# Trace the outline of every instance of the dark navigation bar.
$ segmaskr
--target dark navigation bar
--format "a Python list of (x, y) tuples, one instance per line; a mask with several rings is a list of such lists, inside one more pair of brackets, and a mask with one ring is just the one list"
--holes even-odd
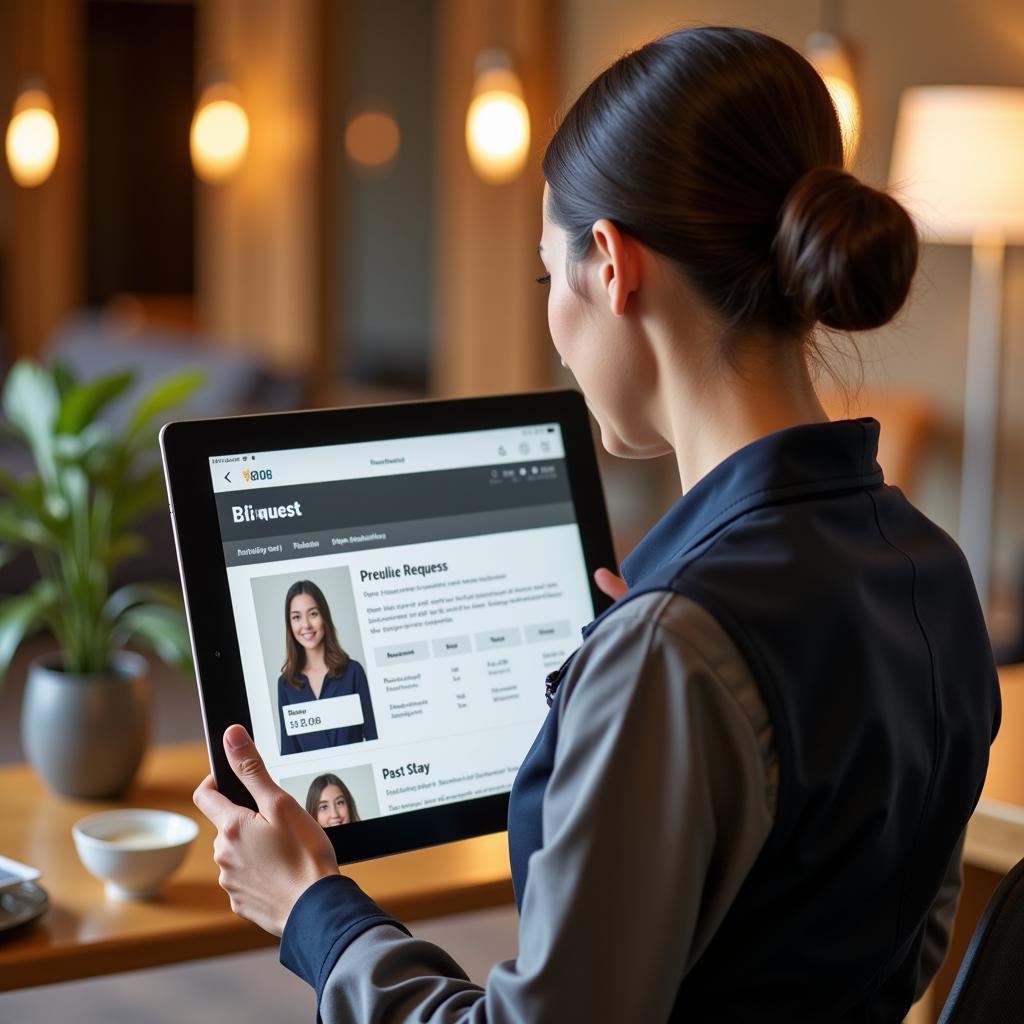
[[(224, 492), (215, 495), (224, 547), (246, 547), (241, 541), (265, 542), (274, 537), (279, 545), (299, 534), (305, 537), (327, 533), (341, 537), (347, 532), (367, 531), (367, 523), (411, 524), (419, 521), (432, 523), (435, 532), (441, 520), (572, 502), (564, 461), (560, 459), (358, 479)], [(276, 557), (295, 557), (296, 552), (276, 552)], [(325, 476), (330, 476), (330, 465), (324, 465)]]
[(340, 529), (301, 532), (225, 542), (223, 546), (226, 566), (251, 564), (399, 546), (576, 523), (572, 502), (554, 502), (547, 504), (482, 512)]

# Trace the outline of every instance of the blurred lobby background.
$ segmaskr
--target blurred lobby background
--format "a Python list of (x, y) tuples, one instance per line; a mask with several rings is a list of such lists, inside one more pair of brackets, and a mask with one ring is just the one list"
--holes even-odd
[[(826, 30), (845, 43), (859, 99), (860, 127), (853, 171), (875, 186), (887, 184), (901, 92), (919, 85), (1022, 85), (1024, 7), (1016, 0), (649, 0), (6, 0), (0, 4), (0, 103), (6, 125), (24, 88), (43, 87), (60, 133), (56, 164), (40, 185), (18, 185), (6, 160), (0, 176), (0, 354), (4, 371), (20, 356), (67, 360), (86, 375), (130, 366), (146, 381), (186, 366), (204, 369), (208, 380), (190, 410), (198, 415), (491, 393), (570, 385), (549, 342), (536, 246), (540, 235), (541, 155), (559, 115), (592, 77), (624, 50), (674, 28), (703, 22), (763, 29), (806, 52), (810, 34)], [(883, 423), (883, 468), (933, 520), (958, 537), (972, 255), (969, 245), (926, 244), (910, 304), (897, 322), (879, 331), (825, 343), (839, 386), (824, 372), (821, 383), (833, 411), (876, 414)], [(147, 994), (173, 993), (174, 1019), (310, 1019), (311, 996), (299, 1005), (270, 952), (0, 997), (0, 1021), (51, 1020), (74, 1009), (75, 1020), (163, 1020)], [(1005, 660), (1024, 660), (1021, 596), (1024, 566), (1024, 252), (1011, 244), (1006, 250), (996, 476), (988, 607), (993, 639)], [(531, 123), (524, 163), (500, 184), (489, 181), (467, 152), (466, 121), (478, 74), (508, 58)], [(674, 463), (628, 464), (605, 457), (602, 462), (618, 553), (623, 556), (678, 495)], [(483, 982), (489, 955), (515, 955), (514, 914), (501, 911), (430, 925), (457, 957), (466, 951)], [(190, 127), (204, 101), (236, 100), (248, 122), (244, 151), (206, 167), (190, 153)], [(195, 693), (162, 669), (154, 692), (158, 741), (202, 738)], [(21, 659), (0, 696), (0, 760), (21, 760), (17, 716)], [(145, 574), (177, 579), (169, 527), (154, 521)]]

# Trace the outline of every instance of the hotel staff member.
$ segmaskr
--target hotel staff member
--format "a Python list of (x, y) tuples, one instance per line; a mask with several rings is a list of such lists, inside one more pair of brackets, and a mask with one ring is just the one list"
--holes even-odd
[(509, 810), (509, 849), (520, 922), (519, 951), (476, 986), (443, 950), (411, 936), (338, 870), (323, 831), (275, 786), (241, 726), (225, 731), (226, 754), (261, 809), (236, 808), (205, 779), (195, 802), (220, 828), (214, 854), (236, 911), (282, 937), (281, 961), (315, 987), (322, 1021), (646, 1024), (661, 1021), (899, 1022), (943, 957), (956, 896), (962, 834), (979, 796), (999, 715), (998, 683), (981, 610), (967, 566), (954, 542), (884, 481), (876, 456), (880, 425), (872, 419), (828, 421), (811, 384), (817, 324), (843, 332), (879, 327), (901, 309), (915, 271), (918, 242), (911, 220), (895, 200), (844, 171), (840, 126), (823, 81), (799, 52), (764, 34), (730, 27), (674, 32), (620, 58), (582, 93), (547, 146), (541, 247), (552, 341), (586, 396), (610, 453), (639, 459), (674, 452), (683, 495), (621, 565), (626, 584), (600, 573), (616, 604), (586, 628), (583, 643), (556, 682), (550, 712), (516, 779)]

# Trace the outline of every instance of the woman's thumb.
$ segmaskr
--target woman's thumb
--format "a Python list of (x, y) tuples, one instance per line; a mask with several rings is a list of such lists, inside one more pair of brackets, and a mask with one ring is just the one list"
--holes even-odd
[(236, 775), (253, 797), (261, 813), (268, 811), (272, 800), (280, 790), (269, 774), (260, 755), (246, 729), (242, 725), (235, 724), (228, 727), (224, 734), (224, 746), (228, 761)]
[(597, 586), (600, 590), (614, 601), (618, 600), (627, 593), (628, 587), (624, 580), (606, 568), (598, 568), (594, 574), (594, 579)]

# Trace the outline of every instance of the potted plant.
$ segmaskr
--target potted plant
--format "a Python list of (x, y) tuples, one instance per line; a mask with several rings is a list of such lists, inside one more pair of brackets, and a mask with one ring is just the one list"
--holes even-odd
[(133, 385), (132, 373), (115, 373), (82, 383), (66, 369), (21, 361), (12, 368), (1, 393), (6, 434), (29, 452), (35, 471), (22, 475), (0, 468), (0, 557), (5, 562), (22, 549), (32, 553), (40, 578), (22, 593), (0, 597), (0, 682), (6, 677), (13, 654), (26, 636), (48, 630), (58, 650), (31, 663), (22, 708), (22, 740), (29, 762), (52, 788), (63, 795), (94, 798), (118, 796), (127, 789), (142, 759), (148, 739), (148, 695), (145, 657), (124, 648), (129, 643), (150, 649), (167, 662), (191, 669), (190, 649), (177, 586), (139, 582), (113, 588), (114, 571), (126, 559), (143, 552), (145, 544), (137, 529), (140, 519), (166, 500), (161, 468), (155, 453), (156, 418), (188, 397), (201, 384), (198, 373), (186, 372), (168, 377), (143, 396), (116, 429), (99, 417)]

